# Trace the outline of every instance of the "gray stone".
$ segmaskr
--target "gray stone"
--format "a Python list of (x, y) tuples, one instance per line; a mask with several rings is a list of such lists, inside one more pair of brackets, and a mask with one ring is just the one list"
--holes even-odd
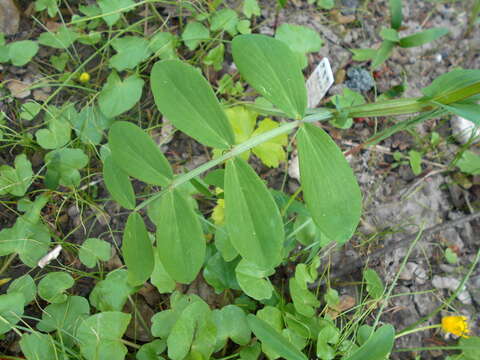
[(348, 79), (346, 82), (347, 87), (355, 91), (364, 92), (369, 91), (373, 87), (375, 83), (373, 78), (370, 73), (366, 70), (362, 68), (358, 67), (351, 67), (347, 72)]

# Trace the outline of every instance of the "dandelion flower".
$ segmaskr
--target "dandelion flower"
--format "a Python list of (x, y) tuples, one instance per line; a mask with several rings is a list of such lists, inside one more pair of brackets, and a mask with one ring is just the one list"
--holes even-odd
[(463, 316), (448, 316), (442, 318), (441, 326), (444, 331), (455, 335), (461, 337), (468, 338), (468, 334), (470, 331), (468, 327), (467, 317)]
[(79, 77), (79, 81), (83, 83), (87, 83), (90, 79), (90, 74), (87, 72), (83, 72)]

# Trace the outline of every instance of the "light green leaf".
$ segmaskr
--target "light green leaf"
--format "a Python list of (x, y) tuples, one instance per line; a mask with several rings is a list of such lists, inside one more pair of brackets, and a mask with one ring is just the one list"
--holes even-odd
[(340, 299), (338, 292), (338, 291), (330, 287), (329, 287), (326, 293), (325, 294), (324, 298), (327, 305), (331, 307), (335, 307), (339, 305)]
[(45, 161), (47, 165), (47, 171), (45, 180), (46, 184), (49, 188), (54, 189), (60, 184), (69, 187), (79, 186), (80, 182), (80, 174), (78, 170), (84, 168), (88, 163), (88, 156), (80, 149), (61, 148), (50, 152), (45, 155)]
[(344, 156), (333, 140), (319, 127), (307, 123), (299, 130), (297, 138), (301, 179), (305, 201), (313, 219), (322, 232), (330, 239), (342, 243), (348, 240), (353, 234), (360, 220), (362, 201), (360, 190), (353, 172)]
[(130, 75), (122, 81), (116, 72), (114, 70), (108, 77), (99, 95), (98, 101), (100, 109), (106, 117), (113, 118), (131, 109), (141, 98), (144, 81), (136, 75)]
[(251, 32), (251, 23), (249, 20), (245, 20), (245, 19), (239, 21), (236, 28), (240, 34), (250, 34)]
[(458, 263), (458, 255), (449, 247), (445, 249), (444, 254), (445, 258), (449, 264), (450, 264), (454, 265)]
[(244, 15), (248, 18), (250, 18), (253, 16), (259, 16), (261, 15), (261, 11), (257, 0), (244, 0), (243, 5), (242, 11)]
[(376, 69), (386, 61), (390, 56), (396, 44), (397, 43), (392, 41), (386, 40), (384, 40), (378, 50), (377, 49), (371, 65), (371, 69), (374, 70)]
[(77, 135), (83, 143), (90, 145), (90, 144), (99, 145), (103, 137), (104, 131), (106, 129), (111, 125), (113, 121), (105, 116), (99, 109), (97, 106), (89, 106), (82, 109), (82, 110), (78, 115), (70, 117), (70, 121)]
[(375, 58), (377, 53), (377, 50), (373, 49), (352, 49), (350, 50), (353, 54), (353, 55), (352, 59), (356, 61), (366, 61), (371, 60)]
[(58, 11), (58, 0), (36, 0), (35, 3), (35, 10), (38, 11), (42, 11), (47, 9), (49, 17), (53, 18), (56, 15)]
[(158, 340), (158, 339), (149, 343), (142, 345), (138, 351), (136, 355), (136, 360), (165, 360), (161, 355), (165, 350), (167, 346), (165, 340)]
[(149, 42), (143, 38), (132, 36), (126, 36), (121, 38), (117, 38), (111, 41), (111, 46), (116, 50), (117, 54), (111, 57), (109, 62), (110, 66), (114, 68), (118, 71), (122, 71), (128, 69), (132, 69), (147, 59), (151, 55), (151, 51), (149, 47)]
[(460, 159), (458, 160), (457, 165), (463, 173), (474, 175), (480, 175), (480, 156), (469, 150), (466, 150), (462, 155)]
[(11, 330), (21, 319), (24, 312), (24, 308), (25, 300), (21, 292), (13, 292), (8, 294), (0, 295), (0, 315), (2, 319), (0, 322), (0, 335), (4, 334)]
[(68, 53), (64, 52), (57, 56), (58, 55), (52, 55), (50, 58), (50, 62), (55, 69), (60, 72), (63, 72), (69, 60), (69, 57)]
[(393, 29), (398, 30), (401, 26), (403, 20), (402, 7), (402, 0), (389, 0), (390, 13), (391, 19), (391, 26)]
[(71, 116), (76, 114), (75, 109), (69, 105), (69, 106), (59, 109), (53, 106), (49, 106), (45, 116), (48, 128), (49, 129), (41, 129), (37, 131), (35, 135), (40, 146), (45, 149), (57, 149), (65, 145), (70, 141), (71, 131), (69, 120)]
[(106, 276), (105, 280), (100, 281), (96, 284), (89, 297), (90, 303), (96, 308), (101, 311), (121, 311), (127, 300), (129, 295), (135, 293), (135, 288), (128, 284), (128, 272), (124, 269), (119, 269), (111, 272)]
[(122, 246), (122, 252), (128, 271), (128, 282), (134, 286), (142, 285), (145, 281), (149, 279), (154, 267), (154, 263), (153, 248), (145, 225), (141, 216), (137, 212), (132, 212), (129, 216), (124, 230)]
[(269, 101), (282, 110), (289, 116), (295, 119), (300, 119), (304, 116), (307, 105), (307, 100), (306, 89), (302, 72), (299, 64), (295, 56), (286, 44), (281, 41), (262, 35), (252, 34), (236, 36), (232, 43), (232, 50), (234, 61), (242, 75), (250, 85)]
[(275, 38), (285, 43), (292, 51), (296, 56), (302, 69), (308, 65), (306, 54), (319, 51), (323, 44), (321, 39), (317, 32), (310, 28), (305, 26), (288, 24), (283, 24), (276, 30)]
[(244, 259), (242, 259), (237, 266), (235, 270), (238, 283), (241, 289), (243, 290), (245, 294), (257, 300), (263, 300), (271, 298), (273, 291), (273, 287), (267, 277), (274, 273), (274, 270), (265, 270), (260, 268), (254, 263), (249, 262)]
[(307, 357), (292, 344), (279, 332), (262, 320), (250, 313), (247, 318), (250, 328), (255, 335), (263, 344), (267, 345), (279, 355), (287, 360), (307, 360)]
[(0, 256), (8, 255), (14, 253), (18, 253), (20, 258), (23, 263), (30, 267), (35, 267), (40, 259), (45, 255), (49, 248), (50, 244), (50, 236), (48, 227), (41, 222), (40, 215), (40, 210), (44, 207), (48, 200), (48, 196), (40, 195), (34, 201), (24, 215), (18, 217), (13, 227), (0, 230)]
[(157, 56), (161, 59), (175, 59), (177, 56), (175, 51), (177, 44), (177, 38), (169, 32), (159, 32), (153, 36), (150, 40), (149, 44), (149, 48), (154, 54), (154, 56)]
[(236, 26), (239, 20), (238, 15), (235, 11), (231, 9), (226, 8), (215, 12), (211, 20), (211, 25), (210, 27), (211, 31), (224, 31), (228, 32), (232, 37), (237, 33)]
[(420, 46), (437, 39), (449, 33), (449, 30), (445, 28), (431, 28), (400, 39), (399, 44), (401, 47), (406, 48)]
[(249, 139), (252, 135), (254, 130), (257, 118), (257, 113), (243, 106), (235, 106), (224, 109), (230, 123), (235, 137), (235, 143), (240, 144), (244, 142)]
[(399, 37), (398, 33), (395, 29), (391, 28), (383, 28), (380, 32), (380, 37), (381, 35), (382, 39), (387, 40), (394, 42), (398, 42), (399, 41)]
[[(288, 134), (283, 134), (264, 142), (257, 146), (252, 149), (252, 151), (266, 166), (274, 168), (278, 167), (281, 162), (286, 160), (286, 153), (284, 148), (288, 143)], [(259, 122), (257, 129), (253, 132), (252, 136), (256, 136), (274, 129), (279, 127), (279, 123), (269, 118), (266, 118)]]
[(29, 101), (29, 102), (24, 103), (21, 108), (22, 110), (20, 114), (20, 117), (24, 120), (30, 121), (31, 120), (39, 113), (42, 108), (42, 104), (33, 101)]
[(80, 344), (80, 349), (83, 356), (88, 360), (123, 360), (127, 352), (127, 348), (123, 344), (121, 340), (131, 319), (131, 315), (120, 312), (102, 312), (89, 317), (80, 324), (76, 335)]
[(12, 293), (17, 292), (22, 293), (25, 301), (25, 305), (26, 305), (35, 299), (36, 293), (36, 285), (33, 279), (30, 275), (26, 274), (16, 279), (10, 284), (8, 288), (7, 293)]
[(78, 253), (80, 261), (89, 268), (95, 267), (98, 261), (107, 261), (112, 257), (112, 252), (111, 245), (107, 242), (103, 240), (96, 238), (89, 238), (84, 241)]
[(212, 317), (211, 311), (209, 307), (203, 300), (200, 299), (190, 304), (185, 308), (172, 328), (167, 340), (169, 358), (173, 360), (182, 360), (188, 355), (192, 358), (209, 359), (214, 350), (216, 338), (216, 327)]
[(107, 189), (114, 200), (127, 209), (134, 209), (136, 204), (135, 192), (127, 174), (118, 166), (116, 164), (110, 156), (104, 159), (103, 171), (104, 181)]
[(67, 300), (60, 304), (52, 304), (47, 306), (42, 312), (42, 320), (37, 324), (37, 328), (42, 331), (47, 332), (58, 331), (58, 336), (69, 343), (73, 343), (76, 331), (81, 322), (89, 316), (90, 312), (90, 307), (88, 301), (84, 297), (78, 296), (69, 296)]
[(388, 354), (389, 354), (393, 347), (395, 335), (395, 331), (392, 325), (388, 324), (384, 325), (375, 331), (361, 347), (350, 356), (349, 356), (343, 360), (363, 360), (367, 359), (372, 360), (384, 360)]
[(224, 260), (228, 262), (233, 260), (238, 256), (238, 252), (236, 250), (232, 245), (227, 232), (224, 225), (220, 226), (222, 227), (217, 227), (215, 234), (215, 245), (221, 254)]
[(477, 126), (480, 126), (480, 104), (475, 103), (463, 102), (462, 103), (458, 102), (459, 103), (454, 103), (447, 105), (439, 103), (435, 103), (438, 105), (458, 116), (459, 116), (472, 122)]
[(332, 324), (328, 324), (319, 331), (317, 339), (317, 348), (316, 353), (319, 358), (323, 360), (329, 360), (334, 359), (335, 355), (335, 349), (328, 344), (336, 344), (339, 340), (340, 335), (339, 330)]
[(209, 29), (202, 24), (194, 21), (195, 22), (189, 22), (185, 28), (182, 34), (182, 40), (190, 51), (194, 51), (200, 43), (209, 39), (210, 35)]
[(172, 191), (168, 191), (160, 198), (159, 209), (160, 216), (153, 221), (157, 227), (157, 249), (160, 260), (168, 273), (175, 281), (187, 284), (194, 280), (204, 262), (206, 245), (201, 225), (192, 205), (183, 194), (176, 189)]
[(222, 69), (223, 65), (224, 57), (224, 52), (225, 48), (223, 44), (224, 43), (222, 43), (210, 50), (204, 58), (203, 63), (208, 66), (213, 66), (214, 70), (218, 71)]
[(178, 129), (202, 143), (215, 148), (226, 149), (235, 143), (232, 130), (226, 116), (209, 84), (201, 74), (193, 67), (178, 60), (166, 60), (154, 64), (151, 74), (151, 87), (157, 107)]
[(58, 354), (55, 348), (55, 344), (53, 338), (49, 335), (44, 334), (37, 332), (33, 332), (29, 334), (23, 334), (20, 340), (19, 344), (22, 351), (27, 360), (58, 360)]
[(40, 280), (38, 287), (38, 293), (41, 298), (48, 302), (53, 303), (64, 303), (67, 299), (67, 295), (63, 292), (70, 288), (74, 285), (74, 280), (68, 273), (64, 272), (50, 272), (44, 277)]
[(61, 26), (56, 32), (44, 32), (39, 36), (38, 41), (41, 45), (47, 46), (59, 49), (66, 49), (72, 45), (75, 40), (79, 37), (78, 33), (65, 26)]
[(429, 86), (422, 89), (422, 93), (426, 96), (422, 100), (441, 97), (441, 96), (474, 84), (480, 81), (480, 70), (466, 69), (468, 70), (460, 69), (455, 69), (436, 78)]
[(15, 66), (23, 66), (29, 62), (36, 54), (38, 51), (39, 47), (37, 43), (33, 41), (29, 40), (25, 40), (21, 41), (18, 41), (8, 44), (8, 55), (12, 64)]
[(296, 270), (295, 277), (289, 279), (289, 288), (293, 303), (296, 311), (303, 316), (312, 317), (315, 315), (316, 308), (319, 308), (320, 303), (315, 294), (311, 293), (308, 289), (307, 283), (312, 283), (316, 277), (311, 277), (307, 268), (305, 264), (298, 264)]
[(409, 160), (410, 166), (414, 175), (420, 175), (422, 171), (421, 162), (422, 164), (422, 156), (420, 152), (414, 150), (410, 150), (408, 154), (409, 154)]
[(15, 157), (14, 168), (7, 165), (0, 166), (0, 195), (7, 194), (9, 193), (15, 196), (21, 196), (25, 195), (32, 181), (34, 174), (32, 170), (32, 166), (25, 154), (21, 154)]
[(166, 271), (163, 265), (160, 260), (157, 249), (154, 249), (154, 267), (153, 271), (151, 275), (151, 282), (157, 289), (161, 294), (166, 293), (170, 293), (174, 291), (176, 287), (176, 283)]
[(97, 2), (101, 10), (102, 14), (104, 14), (103, 19), (110, 27), (114, 25), (120, 18), (122, 12), (130, 11), (136, 3), (131, 0), (100, 0)]
[(476, 336), (473, 336), (469, 338), (460, 338), (459, 343), (458, 341), (458, 346), (461, 347), (462, 353), (460, 359), (469, 360), (476, 360), (478, 356), (478, 352), (480, 348), (480, 337)]
[(119, 121), (112, 126), (109, 132), (109, 143), (115, 165), (120, 167), (124, 172), (131, 176), (147, 183), (165, 186), (170, 182), (173, 176), (169, 163), (161, 152), (159, 148), (147, 134), (140, 128), (132, 123)]
[(246, 317), (245, 313), (240, 307), (233, 305), (228, 305), (219, 310), (218, 309), (213, 311), (213, 319), (217, 328), (217, 344), (225, 344), (229, 338), (238, 345), (246, 345), (250, 342), (251, 336), (251, 332)]
[(231, 243), (243, 258), (263, 269), (271, 269), (278, 265), (281, 259), (284, 236), (283, 222), (275, 201), (266, 186), (251, 167), (244, 160), (237, 158), (228, 161), (226, 166), (225, 181), (225, 223)]

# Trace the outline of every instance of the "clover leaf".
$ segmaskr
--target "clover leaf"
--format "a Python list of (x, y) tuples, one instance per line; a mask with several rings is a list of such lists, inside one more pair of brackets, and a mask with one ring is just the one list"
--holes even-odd
[(68, 289), (74, 285), (74, 280), (68, 273), (59, 271), (60, 272), (51, 272), (41, 279), (38, 286), (38, 293), (41, 298), (48, 302), (55, 304), (62, 303), (67, 300), (67, 295), (63, 292)]
[(147, 59), (151, 55), (151, 51), (149, 47), (149, 42), (145, 39), (133, 36), (127, 36), (115, 39), (111, 41), (111, 45), (117, 52), (117, 54), (111, 57), (109, 62), (111, 67), (115, 68), (118, 71), (122, 71), (128, 69), (132, 69), (139, 64)]
[(80, 149), (61, 148), (47, 153), (45, 157), (45, 161), (47, 164), (47, 171), (45, 181), (48, 187), (54, 189), (60, 184), (66, 186), (78, 186), (80, 183), (80, 174), (78, 170), (84, 168), (88, 163), (88, 156)]
[(141, 78), (135, 75), (132, 75), (122, 80), (114, 70), (109, 76), (99, 95), (98, 101), (101, 112), (108, 118), (113, 118), (131, 109), (140, 99), (144, 82)]
[(0, 166), (0, 195), (9, 193), (15, 196), (23, 196), (26, 192), (31, 183), (34, 174), (32, 170), (32, 165), (24, 153), (16, 157), (14, 163), (15, 167), (13, 168), (7, 165)]

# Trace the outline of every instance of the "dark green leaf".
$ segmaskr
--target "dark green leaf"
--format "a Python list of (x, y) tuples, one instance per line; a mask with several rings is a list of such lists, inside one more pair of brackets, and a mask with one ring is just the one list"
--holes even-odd
[(400, 39), (399, 44), (401, 47), (406, 48), (420, 46), (437, 39), (447, 34), (449, 30), (445, 28), (431, 28)]
[(454, 114), (466, 119), (474, 123), (475, 125), (480, 126), (480, 104), (465, 102), (461, 103), (453, 103), (448, 105), (436, 103), (445, 109), (453, 113)]
[(151, 73), (151, 87), (157, 107), (178, 129), (202, 143), (215, 148), (226, 149), (234, 144), (234, 135), (226, 116), (209, 84), (201, 74), (193, 67), (178, 60), (166, 60), (155, 63)]
[(232, 44), (232, 51), (234, 60), (241, 74), (252, 87), (268, 100), (291, 117), (297, 119), (303, 118), (307, 105), (307, 100), (306, 89), (302, 72), (298, 60), (286, 44), (273, 38), (262, 35), (255, 34), (255, 35), (248, 34), (235, 37)]
[(107, 189), (112, 196), (114, 200), (124, 207), (128, 209), (134, 209), (136, 204), (136, 200), (133, 188), (127, 174), (118, 166), (109, 155), (104, 161), (103, 170), (104, 181)]
[(203, 264), (205, 256), (205, 240), (200, 222), (190, 202), (176, 188), (172, 191), (168, 191), (160, 198), (159, 209), (160, 216), (153, 221), (157, 227), (157, 250), (161, 261), (165, 269), (173, 279), (178, 282), (187, 284), (194, 280)]
[(277, 266), (281, 260), (284, 237), (283, 221), (277, 206), (271, 194), (266, 186), (247, 162), (239, 158), (228, 160), (225, 175), (225, 222), (230, 240), (234, 248), (247, 260), (266, 270)]
[(378, 274), (372, 269), (368, 269), (364, 271), (363, 276), (366, 283), (366, 285), (367, 291), (370, 296), (375, 299), (379, 299), (383, 296), (384, 290), (384, 286), (382, 281)]
[(129, 215), (123, 236), (122, 249), (123, 256), (128, 269), (128, 282), (134, 286), (141, 285), (151, 276), (154, 266), (153, 247), (143, 220), (139, 214), (134, 212)]
[(139, 127), (131, 123), (121, 121), (115, 123), (111, 128), (109, 132), (109, 143), (113, 159), (117, 165), (127, 174), (148, 183), (158, 185), (167, 185), (173, 177), (172, 171), (168, 162), (158, 147), (148, 135)]
[(449, 72), (438, 77), (426, 88), (422, 89), (422, 93), (424, 94), (426, 98), (432, 98), (455, 91), (473, 84), (480, 82), (480, 70), (472, 70), (456, 69)]
[(330, 239), (342, 243), (348, 240), (353, 234), (359, 222), (362, 205), (362, 198), (360, 190), (353, 172), (341, 151), (330, 137), (319, 127), (307, 123), (300, 129), (297, 137), (301, 179), (305, 201), (314, 221), (323, 233)]

